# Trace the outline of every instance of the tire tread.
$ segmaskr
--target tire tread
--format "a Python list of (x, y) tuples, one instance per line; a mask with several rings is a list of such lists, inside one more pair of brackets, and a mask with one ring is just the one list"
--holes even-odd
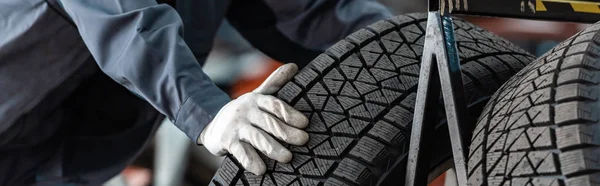
[[(290, 148), (294, 156), (290, 164), (281, 164), (269, 159), (263, 159), (269, 166), (266, 176), (254, 176), (242, 170), (233, 157), (228, 156), (212, 181), (213, 185), (233, 185), (237, 183), (244, 185), (341, 185), (360, 186), (381, 184), (389, 172), (403, 161), (406, 154), (416, 95), (420, 61), (425, 32), (426, 14), (410, 14), (395, 17), (377, 22), (350, 35), (327, 50), (296, 75), (292, 81), (284, 86), (276, 95), (305, 114), (310, 120), (310, 125), (307, 130), (311, 138), (306, 146)], [(463, 72), (468, 73), (471, 80), (466, 83), (468, 100), (472, 103), (484, 102), (498, 86), (534, 58), (530, 54), (510, 43), (473, 25), (456, 19), (455, 31), (470, 38), (459, 37), (458, 48), (462, 49), (468, 46), (484, 46), (469, 50), (473, 53), (461, 53), (462, 64), (473, 67), (464, 68)], [(437, 162), (450, 157), (450, 151), (444, 151)], [(447, 129), (441, 127), (440, 131), (447, 134)]]
[(598, 109), (599, 93), (597, 89), (600, 77), (600, 24), (595, 24), (561, 43), (510, 78), (490, 100), (478, 123), (474, 132), (483, 138), (483, 140), (474, 137), (470, 148), (478, 152), (473, 154), (468, 161), (469, 185), (475, 186), (484, 185), (590, 185), (599, 185), (600, 173), (600, 129)]

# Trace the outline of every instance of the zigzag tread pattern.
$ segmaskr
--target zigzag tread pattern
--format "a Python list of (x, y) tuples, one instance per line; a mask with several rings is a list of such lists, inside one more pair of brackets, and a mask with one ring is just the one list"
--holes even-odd
[(598, 83), (600, 83), (600, 24), (597, 23), (566, 40), (527, 66), (510, 79), (502, 87), (490, 100), (476, 127), (470, 148), (471, 152), (468, 164), (469, 185), (475, 186), (488, 185), (506, 186), (513, 185), (562, 185), (566, 186), (591, 185), (600, 185), (600, 145), (599, 100)]
[[(419, 13), (400, 16), (377, 22), (352, 34), (331, 47), (298, 73), (293, 80), (280, 89), (276, 96), (306, 114), (310, 121), (307, 131), (311, 138), (306, 146), (289, 148), (295, 156), (288, 165), (264, 158), (268, 168), (267, 173), (259, 178), (251, 176), (240, 167), (232, 156), (228, 156), (212, 181), (213, 185), (303, 185), (348, 185), (352, 186), (375, 185), (384, 178), (384, 173), (396, 168), (398, 160), (406, 154), (418, 77), (425, 30), (423, 26), (426, 21), (426, 14)], [(498, 87), (490, 86), (483, 77), (493, 77), (500, 84), (526, 64), (533, 60), (532, 56), (521, 49), (494, 35), (461, 20), (455, 20), (455, 30), (469, 38), (459, 35), (458, 49), (463, 49), (474, 44), (479, 47), (470, 50), (476, 53), (465, 53), (460, 55), (463, 64), (482, 63), (495, 67), (503, 67), (493, 71), (477, 72), (479, 67), (464, 70), (472, 80), (466, 84), (469, 102), (487, 100)], [(439, 153), (441, 160), (450, 157), (451, 151)], [(441, 127), (437, 133), (447, 133), (447, 128)]]

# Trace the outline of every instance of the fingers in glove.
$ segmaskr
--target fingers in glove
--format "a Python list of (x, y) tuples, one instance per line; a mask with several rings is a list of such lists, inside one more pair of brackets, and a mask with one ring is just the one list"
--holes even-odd
[(238, 161), (246, 170), (257, 175), (263, 175), (266, 171), (266, 166), (265, 164), (256, 151), (251, 145), (245, 142), (240, 141), (233, 143), (229, 146), (229, 151)]
[(299, 145), (303, 145), (307, 143), (309, 138), (308, 134), (304, 131), (290, 126), (281, 120), (270, 114), (260, 110), (256, 110), (249, 114), (249, 121), (254, 125), (258, 127), (271, 134), (277, 138), (286, 142), (286, 143), (299, 146)]
[(302, 129), (308, 127), (308, 118), (294, 108), (289, 105), (281, 100), (269, 95), (259, 95), (257, 101), (259, 108), (270, 113), (274, 115), (278, 118), (282, 120), (287, 124), (294, 127)]
[(273, 72), (258, 88), (253, 91), (254, 93), (267, 94), (272, 94), (276, 92), (288, 82), (292, 79), (295, 74), (297, 73), (298, 69), (297, 65), (293, 63), (290, 63), (283, 65)]
[(292, 159), (292, 155), (290, 151), (266, 133), (250, 125), (246, 125), (248, 126), (241, 129), (239, 134), (240, 140), (249, 143), (268, 157), (282, 163), (288, 163)]

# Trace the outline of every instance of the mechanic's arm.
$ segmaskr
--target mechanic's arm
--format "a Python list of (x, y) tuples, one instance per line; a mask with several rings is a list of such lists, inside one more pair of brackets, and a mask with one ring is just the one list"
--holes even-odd
[(201, 131), (224, 105), (230, 101), (229, 97), (215, 85), (203, 72), (188, 48), (179, 35), (182, 27), (178, 14), (166, 5), (157, 5), (154, 0), (62, 0), (61, 4), (76, 25), (83, 40), (102, 71), (116, 81), (144, 99), (169, 118), (192, 139), (197, 139)]
[(331, 46), (353, 32), (375, 22), (392, 16), (391, 11), (381, 4), (373, 0), (232, 0), (227, 16), (228, 21), (251, 43), (257, 48), (274, 59), (284, 62), (306, 63)]
[(167, 5), (157, 5), (155, 0), (62, 0), (61, 5), (73, 20), (84, 42), (103, 72), (119, 83), (149, 102), (162, 113), (169, 117), (174, 123), (192, 139), (206, 146), (208, 150), (217, 155), (232, 153), (246, 169), (257, 174), (265, 173), (265, 166), (252, 146), (260, 150), (268, 156), (281, 162), (288, 162), (291, 158), (291, 153), (264, 131), (268, 132), (288, 143), (300, 145), (307, 142), (309, 136), (300, 129), (306, 126), (308, 122), (305, 116), (279, 100), (266, 94), (289, 81), (298, 68), (294, 65), (284, 66), (279, 70), (256, 91), (230, 102), (229, 97), (212, 83), (202, 70), (192, 53), (180, 36), (182, 29), (182, 22), (175, 10)]

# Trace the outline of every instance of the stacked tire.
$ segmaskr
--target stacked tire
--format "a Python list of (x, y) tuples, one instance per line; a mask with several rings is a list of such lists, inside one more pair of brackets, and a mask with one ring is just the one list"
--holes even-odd
[(469, 185), (533, 185), (560, 185), (573, 186), (600, 185), (600, 133), (599, 114), (600, 104), (598, 83), (600, 83), (600, 24), (595, 24), (563, 42), (536, 60), (505, 83), (489, 102), (483, 111), (473, 135), (468, 164)]

